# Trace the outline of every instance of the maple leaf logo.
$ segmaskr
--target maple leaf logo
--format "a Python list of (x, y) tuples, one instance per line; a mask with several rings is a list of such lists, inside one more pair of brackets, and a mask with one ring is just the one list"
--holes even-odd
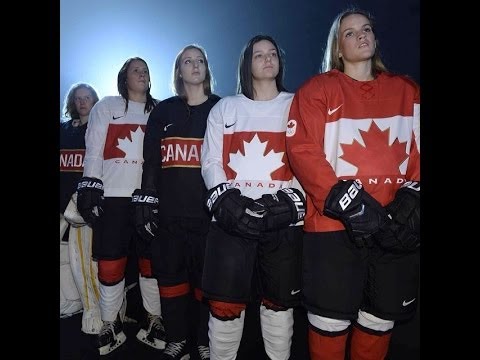
[(227, 165), (236, 172), (236, 179), (259, 179), (272, 180), (271, 175), (274, 171), (284, 165), (282, 159), (285, 152), (274, 152), (272, 149), (268, 154), (264, 155), (267, 144), (267, 141), (262, 143), (256, 133), (250, 142), (243, 141), (245, 154), (244, 156), (239, 150), (235, 153), (230, 153), (230, 161)]
[(144, 133), (139, 125), (135, 132), (130, 131), (130, 135), (131, 141), (127, 135), (124, 139), (119, 138), (117, 148), (121, 150), (126, 154), (124, 158), (137, 159), (143, 159), (143, 143)]
[(387, 174), (391, 175), (396, 174), (401, 174), (400, 166), (408, 157), (406, 150), (406, 146), (407, 142), (400, 142), (397, 137), (390, 146), (388, 142), (389, 136), (389, 128), (383, 131), (378, 127), (376, 123), (372, 121), (370, 128), (366, 131), (359, 129), (365, 146), (355, 140), (350, 144), (340, 144), (343, 151), (342, 159), (356, 166), (358, 170), (356, 174), (358, 176), (367, 175), (365, 176), (374, 175)]

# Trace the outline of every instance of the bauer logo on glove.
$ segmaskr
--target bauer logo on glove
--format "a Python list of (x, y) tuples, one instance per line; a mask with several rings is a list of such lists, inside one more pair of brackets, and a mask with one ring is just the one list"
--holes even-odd
[(207, 198), (206, 205), (210, 213), (212, 210), (213, 206), (218, 199), (230, 189), (234, 189), (232, 184), (230, 183), (223, 183), (210, 190)]
[(78, 184), (77, 186), (77, 190), (90, 189), (96, 189), (104, 191), (103, 190), (103, 184), (101, 180), (92, 178), (82, 178)]
[(103, 181), (97, 178), (82, 177), (78, 183), (77, 188), (77, 209), (85, 221), (90, 224), (94, 224), (103, 214), (104, 210), (103, 209), (104, 200)]
[[(265, 194), (259, 199), (252, 204), (249, 205), (249, 209), (259, 214), (262, 213), (262, 217), (265, 217), (265, 230), (268, 231), (276, 230), (284, 228), (296, 223), (305, 217), (305, 199), (302, 193), (298, 189), (292, 188), (283, 188), (275, 194)], [(264, 212), (260, 212), (262, 208)]]
[(159, 198), (155, 196), (144, 195), (140, 194), (135, 194), (135, 192), (132, 196), (132, 203), (144, 203), (156, 205), (159, 203)]
[(135, 226), (138, 233), (142, 238), (149, 242), (156, 236), (159, 228), (159, 211), (158, 209), (159, 199), (156, 191), (137, 189), (133, 192), (131, 201), (134, 207), (134, 216)]
[(378, 201), (365, 191), (361, 183), (356, 180), (341, 180), (334, 185), (327, 196), (324, 207), (324, 214), (330, 217), (341, 221), (352, 238), (357, 239), (366, 238), (378, 231), (379, 227), (387, 221), (387, 214), (385, 210)]
[(242, 195), (239, 189), (234, 188), (232, 184), (228, 183), (221, 183), (207, 192), (206, 196), (205, 205), (214, 216), (217, 223), (223, 230), (233, 235), (251, 239), (257, 239), (265, 229), (264, 216), (265, 212), (263, 208), (258, 212), (250, 207), (255, 201), (252, 199)]

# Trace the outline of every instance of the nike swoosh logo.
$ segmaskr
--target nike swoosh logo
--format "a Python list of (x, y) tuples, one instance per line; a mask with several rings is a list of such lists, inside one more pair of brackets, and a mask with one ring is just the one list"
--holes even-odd
[(294, 295), (300, 292), (302, 290), (298, 289), (300, 290), (293, 290), (291, 291), (291, 295)]
[(342, 103), (341, 105), (334, 109), (332, 109), (334, 110), (328, 109), (328, 115), (332, 115), (334, 113), (344, 105)]
[(125, 115), (121, 116), (117, 116), (119, 117), (112, 116), (112, 119), (115, 120), (116, 120), (125, 116)]
[(405, 307), (406, 306), (407, 306), (416, 300), (416, 298), (411, 299), (413, 300), (408, 301), (408, 302), (404, 300), (402, 305)]
[(225, 128), (229, 128), (233, 126), (236, 122), (235, 122), (231, 124), (225, 124)]
[(164, 132), (166, 132), (168, 127), (172, 126), (174, 124), (172, 123), (168, 124), (164, 127)]

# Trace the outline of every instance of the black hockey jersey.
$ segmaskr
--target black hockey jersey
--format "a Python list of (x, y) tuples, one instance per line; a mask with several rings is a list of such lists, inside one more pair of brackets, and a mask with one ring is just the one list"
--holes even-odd
[(160, 217), (168, 216), (198, 218), (208, 218), (209, 216), (204, 207), (204, 199), (206, 188), (201, 173), (200, 157), (209, 111), (221, 99), (216, 95), (210, 95), (207, 101), (199, 105), (193, 106), (188, 105), (183, 99), (177, 96), (169, 98), (159, 103), (152, 112), (148, 120), (144, 139), (143, 156), (144, 160), (142, 182), (142, 189), (156, 190), (160, 200)]
[(76, 187), (78, 182), (82, 176), (85, 152), (85, 135), (87, 127), (87, 123), (77, 127), (72, 126), (73, 119), (60, 124), (60, 212), (63, 213), (67, 206), (72, 194), (76, 191)]

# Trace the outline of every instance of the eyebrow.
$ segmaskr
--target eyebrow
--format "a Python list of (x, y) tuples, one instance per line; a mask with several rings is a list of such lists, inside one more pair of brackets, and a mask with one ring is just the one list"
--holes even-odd
[[(276, 48), (273, 47), (273, 48), (268, 49), (267, 51), (277, 51)], [(263, 50), (257, 50), (252, 52), (255, 54), (256, 53), (263, 52)]]
[[(362, 25), (361, 24), (361, 28), (365, 28), (363, 27), (368, 26), (372, 27), (371, 23), (366, 23)], [(343, 33), (348, 30), (353, 30), (353, 27), (348, 27), (350, 28), (347, 28), (341, 32)]]

